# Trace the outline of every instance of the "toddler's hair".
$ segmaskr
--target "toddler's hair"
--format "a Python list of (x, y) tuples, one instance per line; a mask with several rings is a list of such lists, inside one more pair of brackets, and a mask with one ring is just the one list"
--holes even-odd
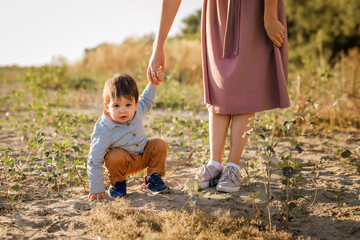
[(134, 97), (137, 104), (138, 100), (138, 96), (139, 97), (137, 85), (135, 81), (131, 76), (124, 74), (115, 74), (114, 76), (108, 79), (105, 83), (104, 89), (103, 92), (103, 98), (105, 103), (108, 104), (110, 103), (111, 99), (115, 100), (121, 97), (124, 97), (130, 100)]

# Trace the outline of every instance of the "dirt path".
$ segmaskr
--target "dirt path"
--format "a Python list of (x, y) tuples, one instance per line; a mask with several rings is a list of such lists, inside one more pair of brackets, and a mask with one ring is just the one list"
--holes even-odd
[[(303, 137), (299, 139), (303, 151), (299, 156), (302, 160), (302, 179), (293, 193), (299, 197), (295, 202), (296, 206), (290, 213), (288, 224), (288, 231), (294, 236), (300, 236), (323, 239), (360, 239), (360, 176), (350, 164), (342, 163), (337, 159), (332, 159), (333, 153), (327, 150), (332, 146), (344, 147), (354, 149), (360, 144), (360, 136), (359, 132), (352, 133), (353, 141), (347, 143), (345, 140), (349, 134), (336, 134), (330, 139)], [(2, 193), (0, 205), (0, 235), (2, 239), (97, 239), (107, 239), (107, 235), (94, 231), (92, 227), (97, 222), (89, 222), (89, 216), (95, 213), (99, 207), (97, 202), (90, 202), (86, 199), (87, 194), (82, 187), (74, 187), (70, 188), (62, 187), (60, 195), (51, 200), (47, 200), (40, 194), (42, 189), (33, 189), (30, 197), (24, 199), (16, 204), (15, 224), (12, 224), (7, 210), (6, 199)], [(167, 174), (165, 180), (173, 191), (169, 194), (150, 196), (142, 191), (142, 177), (135, 177), (128, 181), (128, 197), (126, 201), (128, 206), (139, 211), (151, 210), (155, 213), (170, 211), (180, 212), (184, 210), (191, 213), (192, 209), (187, 202), (189, 197), (185, 191), (183, 185), (187, 178), (193, 176), (203, 163), (197, 163), (195, 159), (191, 159), (191, 166), (184, 165), (189, 152), (180, 152), (180, 156), (175, 154), (182, 149), (178, 149), (169, 153), (167, 164)], [(251, 189), (247, 183), (248, 179), (244, 169), (245, 162), (256, 158), (256, 148), (248, 144), (243, 154), (242, 168), (243, 186), (239, 192), (230, 194), (217, 192), (214, 188), (204, 190), (204, 197), (198, 200), (196, 208), (210, 215), (228, 212), (234, 216), (242, 215), (247, 219), (255, 218), (253, 207), (249, 199), (249, 192), (261, 191), (257, 201), (261, 214), (261, 220), (267, 225), (266, 197), (264, 193), (264, 187), (262, 173), (262, 165), (258, 164), (251, 172)], [(272, 175), (272, 188), (274, 197), (272, 203), (272, 220), (279, 230), (283, 228), (280, 211), (281, 205), (279, 200), (282, 188), (281, 181), (283, 177), (281, 170), (273, 170)], [(22, 148), (21, 141), (17, 139), (16, 134), (2, 129), (0, 133), (0, 146)], [(192, 119), (196, 116), (190, 116), (185, 112), (178, 113), (155, 110), (150, 113), (146, 120), (149, 125), (154, 121), (170, 114), (183, 118)], [(113, 201), (109, 198), (104, 204), (112, 203), (120, 209), (124, 207), (124, 201)], [(97, 115), (98, 109), (84, 112), (90, 115)], [(206, 120), (206, 113), (200, 113), (197, 118)], [(279, 147), (278, 151), (286, 150), (286, 145)]]

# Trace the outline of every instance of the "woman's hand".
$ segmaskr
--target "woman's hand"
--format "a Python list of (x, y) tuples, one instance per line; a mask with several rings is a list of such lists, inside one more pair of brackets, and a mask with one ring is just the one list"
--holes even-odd
[(147, 71), (147, 76), (151, 84), (155, 86), (158, 86), (160, 82), (163, 82), (164, 73), (164, 69), (165, 57), (163, 49), (157, 48), (156, 50), (155, 48), (150, 59), (149, 64)]
[(265, 18), (264, 22), (264, 26), (267, 34), (271, 41), (279, 48), (282, 46), (284, 39), (285, 35), (284, 34), (285, 28), (277, 18)]
[(176, 15), (181, 2), (181, 0), (172, 0), (170, 1), (166, 0), (162, 0), (162, 8), (161, 13), (160, 24), (159, 28), (153, 47), (153, 52), (149, 62), (149, 65), (147, 71), (147, 75), (150, 82), (153, 86), (157, 86), (161, 82), (163, 81), (165, 66), (165, 57), (163, 49), (164, 44), (173, 22)]
[(102, 199), (102, 198), (105, 199), (107, 198), (107, 194), (104, 192), (100, 192), (102, 193), (90, 193), (88, 197), (89, 200), (94, 200), (92, 199), (98, 200), (98, 201)]

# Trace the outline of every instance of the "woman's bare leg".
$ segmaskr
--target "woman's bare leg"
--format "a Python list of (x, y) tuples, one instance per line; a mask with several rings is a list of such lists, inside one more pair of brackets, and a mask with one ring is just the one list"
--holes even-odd
[(223, 114), (217, 114), (210, 112), (209, 113), (209, 120), (210, 154), (210, 160), (212, 160), (217, 162), (222, 163), (222, 159), (223, 157), (227, 132), (229, 126), (231, 115)]
[[(201, 188), (207, 188), (213, 186), (214, 183), (210, 180), (220, 178), (221, 174), (221, 165), (224, 152), (226, 138), (227, 136), (227, 132), (230, 122), (231, 115), (216, 114), (209, 111), (209, 124), (210, 156), (210, 160), (212, 161), (202, 167), (196, 174), (194, 178), (198, 179), (198, 183)], [(191, 185), (189, 179), (185, 184), (187, 187)]]
[(251, 128), (247, 126), (249, 122), (249, 118), (254, 117), (255, 113), (251, 113), (247, 114), (235, 114), (231, 116), (231, 122), (230, 143), (230, 152), (229, 156), (228, 161), (229, 162), (239, 165), (240, 163), (240, 158), (241, 158), (244, 147), (248, 139), (248, 137), (246, 134), (243, 138), (244, 133), (250, 129)]
[(217, 191), (228, 192), (236, 192), (240, 190), (241, 184), (241, 180), (239, 168), (231, 164), (240, 165), (240, 159), (245, 145), (247, 141), (248, 137), (247, 135), (243, 136), (245, 131), (249, 129), (248, 125), (250, 117), (254, 116), (254, 112), (249, 114), (235, 114), (231, 116), (231, 121), (230, 144), (230, 152), (228, 160), (227, 165), (222, 172), (221, 177), (216, 187)]

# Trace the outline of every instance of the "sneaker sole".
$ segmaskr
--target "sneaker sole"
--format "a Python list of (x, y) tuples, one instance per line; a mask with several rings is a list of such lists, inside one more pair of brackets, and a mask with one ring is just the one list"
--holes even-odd
[(222, 192), (226, 192), (230, 193), (232, 192), (236, 192), (240, 190), (240, 186), (236, 187), (227, 187), (219, 185), (217, 185), (216, 188), (216, 190)]
[(106, 191), (107, 195), (111, 198), (115, 198), (111, 196), (109, 190)]
[(209, 181), (205, 182), (200, 182), (198, 183), (201, 189), (209, 188), (210, 186), (209, 185)]
[[(205, 182), (198, 182), (199, 187), (202, 189), (213, 187), (215, 187), (217, 184), (220, 178), (216, 178)], [(189, 184), (190, 185), (188, 181), (186, 181), (184, 185), (187, 188), (189, 188)]]
[(109, 190), (106, 191), (108, 197), (113, 198), (111, 199), (120, 198), (125, 198), (128, 196), (126, 195), (121, 197), (119, 196), (115, 197), (111, 196)]
[(143, 191), (152, 195), (155, 195), (165, 193), (170, 193), (170, 191), (171, 191), (169, 187), (165, 188), (164, 190), (157, 192), (155, 192), (147, 188), (144, 188)]

